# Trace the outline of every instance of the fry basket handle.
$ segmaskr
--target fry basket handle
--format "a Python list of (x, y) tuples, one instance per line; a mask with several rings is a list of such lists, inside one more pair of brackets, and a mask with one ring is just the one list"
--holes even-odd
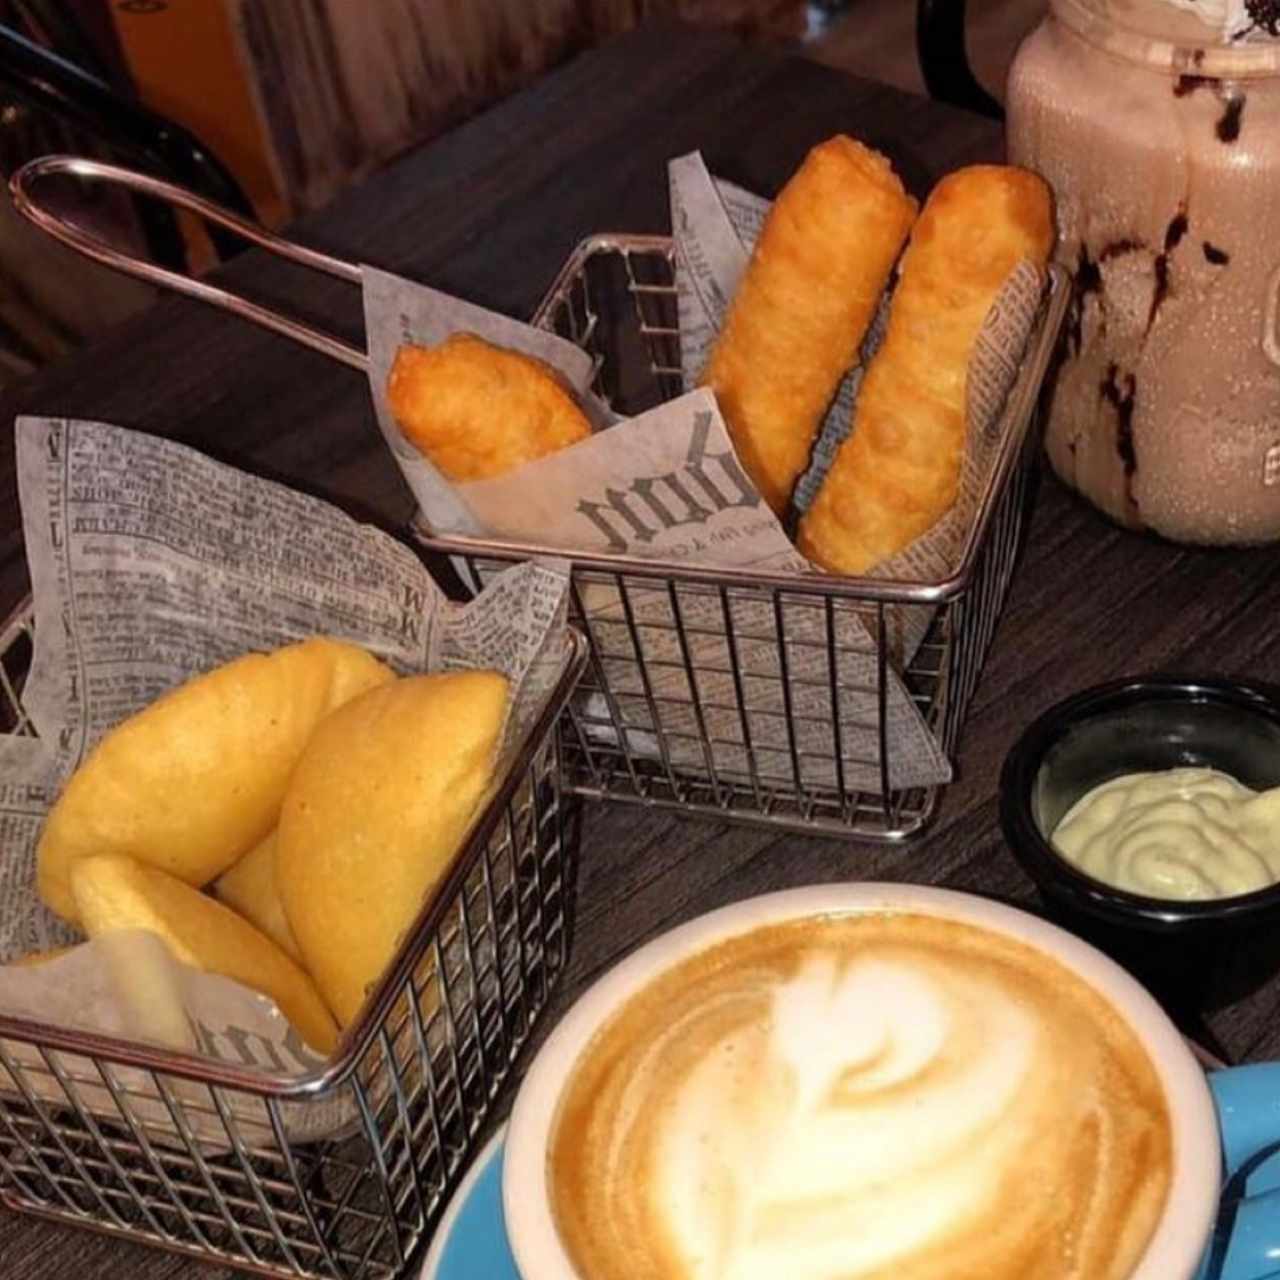
[(260, 225), (186, 189), (147, 174), (116, 165), (75, 156), (47, 155), (27, 162), (10, 177), (9, 186), (16, 211), (48, 235), (93, 260), (119, 272), (222, 309), (363, 372), (369, 367), (365, 352), (332, 335), (275, 312), (244, 297), (124, 251), (47, 209), (33, 191), (40, 179), (62, 174), (122, 187), (195, 214), (238, 235), (279, 257), (357, 285), (361, 283), (360, 267), (276, 236)]

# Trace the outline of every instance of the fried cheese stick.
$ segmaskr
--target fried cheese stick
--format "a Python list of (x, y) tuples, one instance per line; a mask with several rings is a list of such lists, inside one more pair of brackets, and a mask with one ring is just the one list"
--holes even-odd
[(539, 360), (495, 345), (471, 334), (458, 332), (431, 349), (409, 344), (398, 348), (385, 388), (391, 412), (405, 437), (450, 481), (463, 482), (493, 477), (589, 437), (591, 425), (553, 368)]
[(1052, 199), (1046, 184), (1032, 172), (1004, 166), (975, 166), (954, 172), (937, 183), (914, 227), (891, 304), (885, 340), (869, 364), (857, 398), (852, 434), (842, 444), (799, 530), (798, 548), (814, 564), (833, 572), (857, 575), (900, 550), (931, 527), (955, 502), (965, 441), (967, 373), (974, 345), (991, 306), (1012, 270), (1025, 257), (1044, 267), (1053, 243)]
[(805, 469), (818, 428), (843, 376), (856, 364), (861, 344), (918, 208), (883, 155), (841, 134), (816, 146), (779, 194), (769, 212), (701, 381), (715, 392), (739, 458), (767, 505), (780, 515), (786, 510), (797, 477)]

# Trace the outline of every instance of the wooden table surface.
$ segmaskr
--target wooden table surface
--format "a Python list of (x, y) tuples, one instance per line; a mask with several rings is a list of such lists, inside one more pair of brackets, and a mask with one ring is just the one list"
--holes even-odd
[[(366, 260), (518, 316), (527, 316), (575, 241), (592, 231), (667, 231), (666, 159), (700, 146), (715, 172), (765, 194), (774, 193), (814, 142), (845, 129), (887, 153), (918, 195), (949, 168), (1002, 155), (1000, 129), (989, 122), (803, 61), (743, 46), (726, 37), (666, 27), (634, 34), (574, 62), (528, 91), (391, 167), (297, 228), (298, 239), (347, 258)], [(617, 956), (670, 924), (752, 893), (806, 883), (871, 878), (932, 882), (1031, 903), (1033, 888), (1002, 843), (997, 824), (995, 780), (1004, 754), (1021, 727), (1048, 704), (1090, 683), (1124, 674), (1176, 670), (1280, 679), (1273, 620), (1280, 615), (1280, 562), (1273, 551), (1190, 551), (1119, 531), (1047, 477), (1040, 486), (1025, 551), (960, 742), (957, 775), (929, 832), (901, 848), (779, 834), (622, 806), (590, 806), (583, 825), (575, 949), (557, 1007)], [(193, 303), (171, 299), (2, 399), (2, 418), (25, 412), (96, 418), (178, 438), (224, 460), (288, 481), (392, 530), (403, 530), (411, 514), (411, 497), (378, 437), (363, 379), (337, 364)], [(25, 1280), (122, 1275), (147, 1278), (234, 1273), (26, 1218), (0, 1209), (0, 1271)], [(251, 253), (226, 269), (226, 280), (354, 339), (360, 336), (360, 302), (353, 289)], [(1280, 1056), (1280, 981), (1210, 1015), (1212, 1030), (1235, 1059)], [(11, 607), (26, 591), (11, 442), (0, 454), (0, 606)]]

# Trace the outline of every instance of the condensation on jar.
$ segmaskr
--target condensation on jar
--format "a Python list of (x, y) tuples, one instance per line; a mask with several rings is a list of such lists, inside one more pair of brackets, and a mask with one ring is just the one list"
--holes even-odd
[(1177, 541), (1208, 544), (1257, 543), (1280, 537), (1280, 337), (1277, 333), (1277, 292), (1280, 288), (1280, 43), (1258, 22), (1228, 34), (1161, 0), (1052, 0), (1049, 15), (1021, 46), (1010, 75), (1008, 98), (1009, 159), (1040, 172), (1056, 190), (1060, 259), (1077, 281), (1046, 429), (1047, 454), (1058, 476), (1120, 524), (1150, 529)]

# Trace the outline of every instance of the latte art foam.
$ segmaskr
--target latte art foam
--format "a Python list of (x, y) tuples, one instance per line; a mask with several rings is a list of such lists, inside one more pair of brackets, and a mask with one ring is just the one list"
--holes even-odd
[(971, 926), (919, 916), (848, 916), (771, 926), (713, 948), (659, 977), (619, 1012), (592, 1041), (569, 1082), (552, 1137), (551, 1170), (556, 1221), (575, 1265), (593, 1280), (660, 1276), (670, 1280), (849, 1280), (890, 1276), (897, 1280), (966, 1276), (1106, 1280), (1127, 1276), (1150, 1235), (1167, 1193), (1171, 1161), (1170, 1125), (1160, 1085), (1138, 1040), (1104, 1000), (1057, 962), (1016, 942)]

